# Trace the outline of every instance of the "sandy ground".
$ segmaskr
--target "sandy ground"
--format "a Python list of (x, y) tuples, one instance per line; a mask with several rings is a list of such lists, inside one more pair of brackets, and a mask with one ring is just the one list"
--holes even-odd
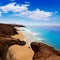
[(21, 31), (16, 31), (19, 33), (13, 36), (10, 36), (17, 39), (24, 40), (25, 38), (25, 37)]
[[(30, 47), (29, 49), (27, 45), (24, 46), (14, 45), (10, 47), (8, 52), (7, 55), (7, 60), (32, 60), (34, 53)], [(25, 37), (24, 34), (20, 31), (17, 32), (20, 34), (16, 35), (12, 36), (12, 37), (17, 39), (24, 40), (26, 39), (26, 35)], [(26, 43), (28, 43), (27, 40)]]

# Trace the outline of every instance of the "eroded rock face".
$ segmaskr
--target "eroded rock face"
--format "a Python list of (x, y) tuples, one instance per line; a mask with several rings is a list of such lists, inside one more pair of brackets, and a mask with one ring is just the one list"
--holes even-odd
[(33, 60), (60, 60), (60, 51), (58, 51), (52, 47), (45, 44), (44, 43), (32, 42), (31, 45), (31, 47), (34, 52)]
[(9, 47), (12, 45), (17, 44), (22, 46), (26, 44), (26, 42), (22, 41), (21, 41), (18, 39), (8, 38), (4, 37), (6, 38), (2, 37), (0, 39), (0, 60), (5, 60), (6, 59), (6, 55)]
[(12, 25), (0, 24), (0, 37), (3, 36), (4, 37), (13, 35), (18, 34), (16, 30)]
[(35, 42), (30, 44), (32, 45), (31, 46), (35, 53), (37, 53), (39, 50), (39, 43)]
[(14, 27), (25, 27), (23, 25), (19, 25), (9, 24), (1, 24), (0, 22), (0, 60), (6, 60), (6, 56), (8, 49), (11, 45), (17, 44), (23, 46), (27, 43), (25, 41), (21, 41), (18, 39), (11, 38), (12, 35), (18, 34), (17, 31), (18, 30)]

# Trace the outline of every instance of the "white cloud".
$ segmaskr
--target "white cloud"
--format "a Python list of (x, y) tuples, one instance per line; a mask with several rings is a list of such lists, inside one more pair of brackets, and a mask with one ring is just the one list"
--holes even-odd
[(19, 12), (24, 11), (28, 9), (27, 6), (30, 6), (28, 4), (24, 4), (23, 6), (23, 4), (21, 5), (14, 3), (10, 3), (10, 4), (0, 7), (0, 8), (4, 13), (8, 13), (10, 11), (15, 12)]
[(38, 9), (37, 9), (33, 11), (28, 10), (18, 13), (20, 14), (15, 14), (16, 16), (20, 16), (28, 18), (35, 20), (49, 20), (50, 18), (53, 14), (52, 12), (48, 12), (42, 11)]
[(49, 18), (52, 14), (51, 12), (47, 12), (39, 10), (40, 9), (37, 9), (33, 11), (30, 11), (30, 15), (29, 13), (28, 17), (35, 20), (48, 20)]
[[(31, 11), (28, 9), (28, 6), (31, 6), (28, 4), (23, 4), (21, 5), (14, 2), (15, 3), (6, 4), (8, 5), (2, 6), (1, 5), (0, 10), (2, 10), (2, 13), (8, 13), (10, 11), (14, 12), (13, 13), (13, 15), (17, 16), (24, 17), (34, 20), (49, 20), (50, 18), (53, 14), (53, 12), (48, 12), (38, 9)], [(18, 15), (17, 13), (18, 11)]]

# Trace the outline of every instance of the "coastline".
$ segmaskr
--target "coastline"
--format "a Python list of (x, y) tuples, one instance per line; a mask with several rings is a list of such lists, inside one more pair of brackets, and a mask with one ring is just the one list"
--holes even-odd
[[(32, 60), (34, 53), (29, 44), (30, 44), (29, 40), (25, 37), (28, 37), (24, 35), (25, 33), (21, 31), (16, 31), (19, 33), (13, 36), (11, 36), (12, 38), (19, 39), (22, 41), (25, 41), (26, 43), (26, 45), (24, 46), (14, 45), (10, 47), (8, 52), (7, 55), (7, 60), (11, 57), (9, 57), (10, 52), (12, 56), (13, 54), (12, 58), (15, 60), (15, 59), (18, 60)], [(29, 49), (29, 47), (30, 47), (30, 48)]]
[[(4, 59), (9, 60), (42, 60), (40, 59), (44, 60), (48, 60), (46, 59), (51, 60), (57, 59), (56, 60), (60, 60), (60, 51), (57, 50), (53, 47), (42, 42), (42, 39), (40, 38), (39, 42), (37, 38), (36, 40), (36, 34), (35, 34), (30, 31), (22, 29), (24, 30), (20, 30), (16, 29), (12, 26), (10, 25), (7, 25), (5, 28), (5, 25), (1, 26), (0, 27), (2, 27), (2, 28), (0, 32), (1, 36), (0, 41), (0, 54), (1, 52), (0, 56), (1, 60), (6, 60)], [(3, 32), (4, 30), (4, 34)], [(57, 55), (57, 58), (56, 57)]]
[[(16, 56), (17, 57), (17, 60), (21, 59), (21, 60), (31, 60), (34, 58), (37, 60), (39, 59), (40, 60), (40, 59), (44, 59), (45, 57), (43, 56), (44, 52), (45, 52), (46, 55), (45, 56), (47, 56), (46, 60), (53, 60), (53, 59), (57, 59), (60, 60), (60, 57), (59, 57), (60, 55), (59, 54), (60, 52), (55, 49), (55, 48), (52, 47), (52, 48), (49, 45), (40, 42), (40, 46), (36, 46), (39, 47), (42, 51), (39, 50), (39, 52), (37, 52), (37, 54), (36, 54), (33, 52), (34, 50), (32, 51), (33, 46), (34, 46), (34, 49), (36, 49), (36, 47), (35, 47), (36, 45), (39, 45), (39, 42), (35, 40), (34, 35), (32, 33), (29, 32), (26, 32), (26, 31), (18, 31), (19, 34), (23, 36), (20, 36), (20, 38), (25, 37), (22, 40), (26, 41), (26, 45), (23, 47), (23, 48), (21, 47), (21, 49), (20, 49), (21, 51), (20, 52), (23, 52), (23, 54), (21, 53), (22, 55), (19, 55), (20, 58), (17, 57), (18, 56), (18, 54)], [(33, 46), (30, 47), (31, 42), (36, 42), (35, 46), (34, 46), (34, 43), (32, 44)], [(49, 54), (54, 54), (51, 57), (48, 57)], [(30, 47), (30, 48), (28, 48), (28, 50), (25, 51), (25, 49), (27, 49), (27, 47)], [(22, 57), (26, 57), (22, 59), (20, 56), (22, 56)], [(18, 48), (18, 46), (16, 46), (18, 48), (18, 51), (20, 47)], [(23, 56), (24, 53), (26, 54)], [(47, 54), (46, 54), (46, 51), (47, 51)], [(42, 55), (42, 57), (39, 56)], [(27, 55), (26, 53), (28, 53)], [(14, 47), (13, 47), (15, 49)], [(46, 49), (48, 49), (46, 50)], [(41, 39), (40, 39), (41, 40)], [(38, 43), (37, 43), (38, 42)], [(25, 46), (26, 46), (26, 47)], [(32, 48), (31, 48), (32, 47)], [(50, 48), (51, 48), (51, 49)], [(19, 52), (18, 52), (19, 53)], [(38, 58), (39, 57), (39, 58)]]
[(30, 30), (23, 29), (19, 29), (18, 27), (17, 32), (19, 33), (10, 37), (12, 37), (18, 39), (22, 40), (20, 41), (25, 41), (27, 46), (30, 47), (31, 42), (42, 42), (42, 39), (41, 38), (37, 38), (35, 35), (37, 34), (32, 32), (28, 31)]

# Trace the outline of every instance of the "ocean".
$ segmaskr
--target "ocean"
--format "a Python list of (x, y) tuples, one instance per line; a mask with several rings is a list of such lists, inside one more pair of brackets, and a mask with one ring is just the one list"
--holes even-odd
[(43, 43), (45, 43), (52, 46), (57, 49), (60, 50), (60, 26), (29, 26), (25, 28), (34, 33), (34, 35), (39, 39), (35, 39), (37, 40), (41, 39)]

